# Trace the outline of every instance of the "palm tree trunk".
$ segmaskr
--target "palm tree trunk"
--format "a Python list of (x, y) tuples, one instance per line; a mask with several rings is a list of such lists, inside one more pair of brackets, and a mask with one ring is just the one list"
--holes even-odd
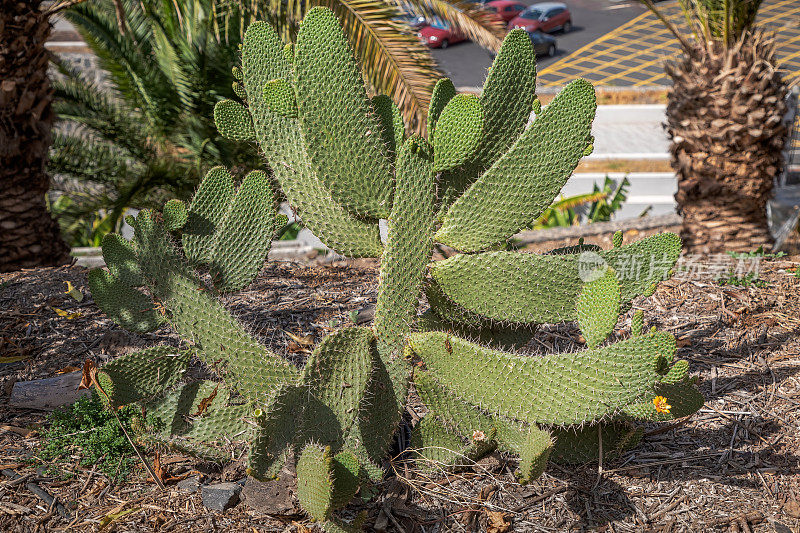
[(766, 206), (772, 192), (774, 179), (780, 174), (784, 165), (782, 151), (786, 141), (787, 129), (784, 123), (786, 87), (775, 65), (774, 39), (765, 33), (746, 33), (733, 47), (726, 49), (717, 43), (696, 47), (694, 56), (667, 63), (666, 70), (673, 82), (668, 98), (667, 116), (668, 128), (672, 141), (672, 164), (678, 178), (678, 191), (675, 198), (683, 218), (682, 237), (685, 249), (691, 253), (756, 250), (760, 245), (768, 250), (773, 241), (767, 225)]
[(0, 0), (0, 185), (0, 272), (32, 267), (58, 265), (69, 262), (68, 248), (60, 236), (58, 225), (51, 217), (45, 205), (45, 194), (51, 184), (45, 168), (51, 141), (51, 130), (54, 118), (51, 108), (52, 94), (48, 78), (48, 53), (44, 46), (51, 29), (48, 16), (40, 10), (41, 0)]

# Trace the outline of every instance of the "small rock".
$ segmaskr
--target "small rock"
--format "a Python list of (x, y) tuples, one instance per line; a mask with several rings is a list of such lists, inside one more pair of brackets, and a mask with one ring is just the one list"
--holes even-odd
[(236, 505), (239, 500), (239, 494), (242, 489), (240, 484), (232, 482), (225, 482), (201, 486), (201, 492), (203, 504), (208, 509), (220, 511), (224, 511)]
[(177, 489), (188, 492), (196, 492), (200, 487), (200, 481), (198, 476), (193, 476), (185, 479), (177, 483)]
[(293, 514), (299, 511), (292, 493), (296, 491), (295, 477), (284, 469), (276, 479), (263, 482), (251, 478), (247, 478), (242, 494), (243, 502), (251, 509), (261, 512), (267, 512), (271, 514)]
[(776, 533), (792, 533), (792, 531), (789, 527), (782, 523), (777, 521), (772, 521), (773, 528), (775, 532)]

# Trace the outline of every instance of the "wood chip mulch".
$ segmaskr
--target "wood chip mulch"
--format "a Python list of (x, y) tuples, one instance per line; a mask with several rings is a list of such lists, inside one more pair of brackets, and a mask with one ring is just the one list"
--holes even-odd
[[(395, 473), (379, 486), (380, 494), (367, 503), (353, 503), (345, 515), (352, 516), (361, 509), (369, 511), (368, 530), (413, 532), (458, 531), (603, 531), (612, 532), (655, 531), (800, 532), (800, 279), (792, 272), (799, 264), (783, 259), (759, 262), (761, 284), (746, 286), (722, 285), (713, 279), (733, 267), (724, 258), (683, 259), (676, 276), (661, 285), (653, 296), (633, 305), (644, 310), (647, 324), (673, 333), (678, 339), (680, 357), (689, 360), (707, 402), (702, 410), (687, 420), (648, 428), (643, 443), (617, 460), (574, 467), (551, 465), (544, 476), (527, 487), (515, 483), (513, 461), (498, 455), (488, 457), (466, 472), (430, 477), (400, 459), (390, 464)], [(178, 343), (178, 339), (165, 329), (141, 337), (117, 329), (95, 306), (88, 291), (85, 269), (64, 267), (0, 274), (0, 358), (23, 357), (22, 361), (0, 364), (0, 513), (1, 531), (308, 531), (314, 527), (299, 514), (272, 515), (241, 504), (223, 513), (204, 509), (199, 494), (179, 491), (173, 483), (160, 493), (143, 471), (118, 486), (95, 469), (74, 464), (63, 468), (70, 478), (48, 478), (34, 459), (46, 413), (9, 407), (7, 403), (14, 382), (51, 377), (92, 357), (100, 363), (126, 352), (158, 343)], [(252, 287), (225, 302), (267, 346), (293, 360), (304, 359), (310, 341), (318, 342), (331, 329), (367, 319), (377, 293), (377, 262), (362, 260), (322, 264), (271, 262)], [(208, 469), (183, 456), (162, 457), (172, 473), (198, 472), (208, 480), (234, 480), (238, 474)], [(565, 337), (555, 328), (543, 328), (533, 343), (553, 345), (554, 337)], [(80, 304), (65, 293), (67, 280), (86, 296)], [(621, 335), (627, 334), (629, 314), (617, 327)], [(55, 497), (48, 502), (36, 492)]]

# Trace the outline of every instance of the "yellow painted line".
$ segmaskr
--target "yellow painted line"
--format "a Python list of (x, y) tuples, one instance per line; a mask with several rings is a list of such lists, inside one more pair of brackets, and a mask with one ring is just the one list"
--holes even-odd
[[(678, 42), (656, 17), (649, 12), (645, 12), (603, 36), (577, 50), (568, 56), (548, 66), (539, 73), (540, 82), (545, 85), (559, 85), (579, 75), (586, 77), (596, 84), (625, 81), (636, 87), (666, 81), (667, 77), (663, 71), (662, 62), (681, 53)], [(785, 74), (787, 81), (800, 76), (800, 62), (795, 62), (795, 58), (800, 57), (800, 32), (795, 35), (793, 23), (784, 21), (800, 13), (800, 4), (795, 0), (778, 0), (763, 6), (757, 24), (779, 34), (776, 49), (778, 66)], [(665, 17), (682, 27), (686, 24), (678, 3), (663, 7)], [(621, 66), (623, 62), (638, 62), (635, 66)]]

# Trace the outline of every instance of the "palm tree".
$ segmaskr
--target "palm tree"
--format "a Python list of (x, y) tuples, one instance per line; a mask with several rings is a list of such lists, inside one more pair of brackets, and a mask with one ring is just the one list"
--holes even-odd
[(153, 207), (169, 197), (187, 197), (208, 168), (216, 164), (258, 166), (258, 156), (254, 147), (244, 143), (235, 143), (219, 136), (213, 121), (213, 107), (219, 100), (234, 96), (232, 67), (237, 63), (242, 17), (227, 17), (221, 24), (214, 10), (213, 0), (187, 0), (179, 2), (156, 0), (96, 0), (71, 7), (65, 14), (98, 59), (107, 76), (107, 87), (102, 87), (63, 65), (59, 65), (63, 76), (54, 82), (56, 99), (55, 108), (68, 133), (55, 135), (50, 170), (60, 176), (58, 187), (70, 201), (57, 203), (64, 233), (82, 233), (87, 220), (104, 211), (104, 232), (117, 230), (127, 207)]
[(780, 75), (775, 63), (775, 44), (773, 36), (753, 26), (762, 0), (679, 0), (690, 30), (691, 36), (666, 19), (650, 0), (641, 1), (660, 18), (678, 40), (685, 53), (683, 58), (666, 63), (666, 71), (673, 83), (668, 95), (667, 124), (671, 139), (672, 164), (678, 176), (677, 205), (683, 217), (682, 239), (689, 252), (749, 251), (772, 243), (767, 222), (766, 204), (772, 192), (774, 180), (784, 167), (782, 153), (788, 132), (783, 120), (787, 88)]
[(45, 169), (51, 138), (50, 132), (54, 117), (51, 105), (52, 93), (48, 79), (49, 57), (44, 45), (50, 34), (49, 12), (41, 9), (41, 0), (0, 0), (0, 104), (0, 207), (0, 273), (23, 268), (64, 264), (69, 260), (68, 249), (59, 234), (58, 226), (46, 208), (45, 197), (50, 181)]
[[(59, 188), (63, 195), (56, 204), (63, 230), (75, 242), (84, 239), (92, 218), (102, 221), (92, 239), (119, 228), (127, 207), (153, 207), (169, 197), (187, 197), (205, 171), (212, 165), (255, 167), (260, 163), (254, 146), (231, 142), (218, 135), (212, 117), (215, 102), (234, 95), (236, 83), (231, 70), (238, 62), (238, 47), (248, 24), (255, 19), (269, 19), (286, 37), (294, 37), (299, 21), (311, 5), (304, 2), (255, 0), (251, 2), (220, 0), (94, 0), (66, 10), (66, 16), (96, 56), (108, 77), (109, 90), (62, 66), (63, 79), (56, 81), (56, 111), (62, 120), (73, 125), (68, 135), (56, 135), (50, 169), (60, 177)], [(338, 14), (363, 65), (373, 91), (391, 95), (417, 130), (424, 127), (421, 110), (426, 110), (434, 82), (441, 77), (427, 49), (403, 24), (394, 20), (400, 13), (398, 6), (383, 0), (340, 0), (325, 4)], [(488, 48), (497, 48), (502, 28), (494, 18), (463, 0), (432, 3), (428, 0), (414, 0), (420, 13), (438, 13)]]

